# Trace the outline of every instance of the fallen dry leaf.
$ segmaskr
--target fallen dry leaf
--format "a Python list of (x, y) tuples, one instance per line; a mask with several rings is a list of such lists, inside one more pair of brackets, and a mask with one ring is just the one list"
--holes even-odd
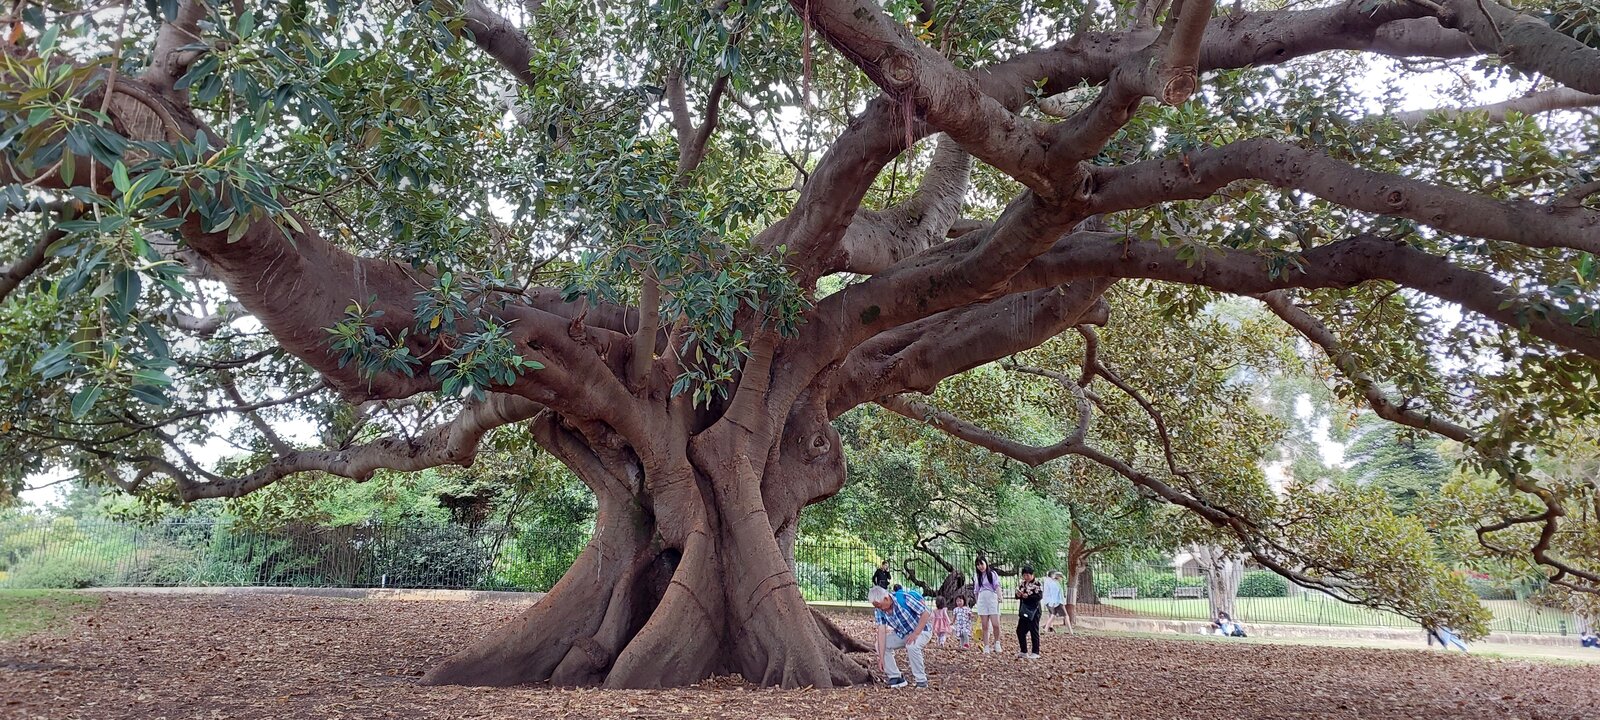
[[(892, 690), (880, 687), (786, 691), (754, 687), (736, 678), (714, 678), (688, 688), (642, 691), (536, 687), (508, 688), (422, 687), (415, 680), (431, 665), (518, 614), (525, 606), (509, 603), (360, 601), (284, 596), (116, 596), (56, 634), (41, 634), (0, 644), (0, 716), (8, 720), (132, 718), (531, 718), (801, 718), (807, 720), (870, 717), (1015, 718), (1458, 718), (1600, 718), (1600, 666), (1542, 664), (1422, 652), (1046, 634), (1042, 659), (1033, 661), (939, 648), (929, 649), (930, 691)], [(838, 617), (844, 629), (865, 638), (871, 627), (860, 615)]]

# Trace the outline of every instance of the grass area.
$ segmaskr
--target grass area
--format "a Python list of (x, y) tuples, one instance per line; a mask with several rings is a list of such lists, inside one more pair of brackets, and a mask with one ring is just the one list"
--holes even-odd
[[(1272, 598), (1237, 598), (1235, 615), (1241, 622), (1380, 627), (1415, 627), (1415, 622), (1396, 614), (1348, 604), (1324, 597), (1308, 595), (1300, 597)], [(1569, 615), (1515, 600), (1481, 601), (1494, 615), (1490, 630), (1528, 633), (1561, 634), (1564, 622), (1566, 634), (1576, 632)], [(1202, 599), (1156, 599), (1102, 600), (1108, 603), (1149, 617), (1188, 620), (1210, 619), (1209, 601)]]
[[(1416, 641), (1362, 638), (1293, 638), (1271, 637), (1226, 638), (1210, 635), (1196, 635), (1104, 630), (1079, 630), (1080, 633), (1097, 636), (1138, 638), (1186, 642), (1203, 642), (1359, 648), (1410, 650), (1422, 652), (1445, 652), (1435, 647), (1428, 647), (1420, 635)], [(1580, 647), (1575, 639), (1570, 646), (1523, 645), (1499, 643), (1473, 643), (1468, 646), (1473, 657), (1532, 661), (1562, 665), (1587, 665), (1600, 664), (1600, 651)]]
[(50, 627), (77, 613), (99, 604), (103, 599), (98, 596), (55, 590), (0, 590), (0, 640), (8, 640)]

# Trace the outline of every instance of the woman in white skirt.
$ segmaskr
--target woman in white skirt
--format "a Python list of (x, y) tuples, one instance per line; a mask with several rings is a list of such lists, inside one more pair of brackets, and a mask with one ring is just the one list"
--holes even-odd
[(983, 642), (982, 647), (983, 652), (1000, 652), (1000, 641), (999, 574), (989, 566), (985, 559), (980, 556), (975, 563), (975, 585), (976, 599), (974, 612), (979, 616)]

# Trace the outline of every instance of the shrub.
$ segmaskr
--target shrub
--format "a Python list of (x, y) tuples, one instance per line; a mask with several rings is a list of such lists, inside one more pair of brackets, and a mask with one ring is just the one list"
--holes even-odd
[(318, 584), (308, 571), (315, 562), (293, 552), (293, 544), (289, 539), (266, 533), (243, 530), (234, 525), (225, 531), (220, 529), (211, 537), (206, 553), (208, 581), (213, 584), (224, 584), (236, 580), (243, 585), (311, 585)]
[(11, 587), (24, 588), (74, 589), (106, 586), (111, 585), (114, 577), (115, 558), (108, 557), (91, 543), (75, 543), (70, 546), (63, 547), (61, 552), (32, 555), (13, 565), (6, 580)]
[[(472, 587), (477, 585), (488, 564), (485, 549), (466, 529), (457, 524), (409, 528), (381, 533), (373, 550), (371, 576), (365, 578), (367, 584), (386, 584), (407, 587)], [(575, 553), (563, 567), (563, 572), (575, 557)]]
[(589, 538), (585, 532), (554, 532), (541, 528), (517, 535), (503, 553), (493, 582), (498, 585), (533, 591), (547, 591), (566, 573), (583, 549)]
[(1177, 577), (1171, 570), (1140, 570), (1132, 574), (1131, 585), (1136, 588), (1140, 597), (1157, 598), (1171, 598), (1178, 583)]
[(1248, 571), (1243, 574), (1238, 590), (1238, 597), (1287, 597), (1289, 588), (1287, 580), (1270, 571)]
[(795, 574), (803, 596), (807, 601), (829, 601), (842, 599), (843, 591), (832, 583), (831, 574), (824, 568), (816, 564), (796, 561)]
[[(818, 594), (817, 599), (840, 600), (857, 600), (864, 599), (880, 556), (859, 538), (849, 534), (834, 532), (817, 539), (802, 536), (795, 549), (797, 571), (802, 564), (809, 566), (809, 581), (812, 591)], [(896, 582), (905, 583), (897, 566), (893, 571)], [(933, 581), (936, 586), (942, 574)]]
[(1481, 600), (1516, 600), (1516, 595), (1512, 588), (1504, 584), (1487, 579), (1469, 578), (1467, 583), (1472, 592)]
[(192, 585), (198, 582), (199, 561), (195, 553), (187, 549), (165, 544), (161, 544), (141, 549), (131, 556), (129, 566), (117, 575), (116, 584), (138, 586), (179, 586)]
[(1113, 589), (1126, 586), (1121, 577), (1109, 569), (1105, 570), (1095, 569), (1093, 576), (1094, 587), (1097, 597), (1104, 598), (1108, 597)]

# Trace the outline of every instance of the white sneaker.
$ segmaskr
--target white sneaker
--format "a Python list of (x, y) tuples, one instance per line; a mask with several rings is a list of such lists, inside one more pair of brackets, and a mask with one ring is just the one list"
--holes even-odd
[(1040, 654), (1036, 653), (1030, 653), (1026, 656), (1030, 659), (1040, 659)]
[(1029, 654), (1020, 652), (1016, 654), (1016, 658), (1021, 659), (1026, 659), (1031, 657)]

